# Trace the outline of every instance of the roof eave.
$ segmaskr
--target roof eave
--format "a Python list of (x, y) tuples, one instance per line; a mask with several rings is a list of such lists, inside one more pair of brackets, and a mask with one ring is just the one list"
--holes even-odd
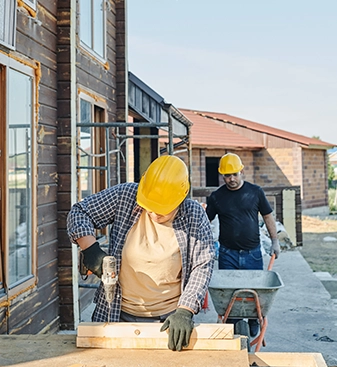
[(237, 150), (244, 150), (257, 151), (266, 148), (263, 146), (250, 146), (230, 145), (213, 145), (197, 144), (192, 142), (192, 148), (200, 148), (208, 150), (209, 149), (214, 149)]
[(328, 150), (334, 147), (333, 145), (328, 145), (312, 144), (300, 144), (302, 148), (313, 149), (324, 150)]

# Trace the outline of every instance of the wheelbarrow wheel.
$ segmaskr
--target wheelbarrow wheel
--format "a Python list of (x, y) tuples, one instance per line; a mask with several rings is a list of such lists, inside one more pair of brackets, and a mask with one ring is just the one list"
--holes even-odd
[(234, 330), (235, 334), (245, 336), (248, 338), (244, 339), (246, 342), (247, 351), (249, 352), (251, 351), (249, 337), (250, 339), (249, 327), (248, 323), (244, 320), (239, 320), (239, 321), (235, 323)]

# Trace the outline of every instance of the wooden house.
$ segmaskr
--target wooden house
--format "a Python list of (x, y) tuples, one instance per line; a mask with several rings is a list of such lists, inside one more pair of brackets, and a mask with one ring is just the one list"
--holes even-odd
[[(80, 169), (81, 165), (102, 165), (105, 158), (98, 155), (108, 144), (113, 151), (113, 144), (110, 139), (111, 130), (89, 125), (80, 126), (79, 123), (127, 121), (127, 83), (128, 79), (126, 57), (125, 6), (124, 1), (80, 0), (60, 1), (36, 0), (5, 0), (0, 7), (0, 74), (1, 78), (0, 97), (0, 161), (2, 169), (0, 179), (1, 201), (0, 302), (0, 334), (41, 333), (66, 328), (74, 328), (76, 309), (74, 305), (74, 294), (79, 291), (72, 284), (73, 275), (78, 271), (72, 265), (72, 248), (66, 232), (66, 217), (71, 205), (85, 195), (106, 187), (106, 174), (96, 170)], [(117, 176), (114, 169), (110, 177), (111, 182), (117, 182)], [(111, 166), (116, 160), (116, 154), (111, 154)], [(125, 171), (121, 168), (122, 179)]]
[[(189, 131), (191, 123), (182, 113), (127, 70), (126, 33), (126, 8), (124, 0), (54, 0), (7, 0), (0, 7), (0, 148), (1, 249), (0, 254), (0, 334), (39, 333), (54, 332), (60, 329), (75, 329), (80, 320), (81, 310), (92, 301), (92, 290), (98, 278), (82, 281), (78, 269), (78, 246), (70, 243), (66, 229), (66, 218), (72, 204), (93, 193), (120, 182), (137, 180), (152, 160), (161, 154), (158, 138), (163, 138), (166, 142), (162, 152), (173, 154), (173, 136), (190, 150)], [(96, 233), (103, 246), (107, 243), (107, 229)]]

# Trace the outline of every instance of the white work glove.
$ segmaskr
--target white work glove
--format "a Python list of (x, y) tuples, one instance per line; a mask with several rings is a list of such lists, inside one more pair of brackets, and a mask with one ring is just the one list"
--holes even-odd
[(271, 257), (274, 253), (275, 255), (275, 259), (277, 259), (280, 253), (280, 247), (278, 238), (274, 238), (270, 241), (272, 241), (271, 252)]

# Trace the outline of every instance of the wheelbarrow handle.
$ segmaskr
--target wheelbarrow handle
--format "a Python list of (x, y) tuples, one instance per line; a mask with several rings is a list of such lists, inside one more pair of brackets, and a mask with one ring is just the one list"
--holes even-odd
[(275, 258), (276, 258), (275, 254), (275, 253), (271, 255), (273, 256), (271, 256), (269, 264), (267, 269), (268, 271), (272, 270), (272, 268), (274, 264)]

